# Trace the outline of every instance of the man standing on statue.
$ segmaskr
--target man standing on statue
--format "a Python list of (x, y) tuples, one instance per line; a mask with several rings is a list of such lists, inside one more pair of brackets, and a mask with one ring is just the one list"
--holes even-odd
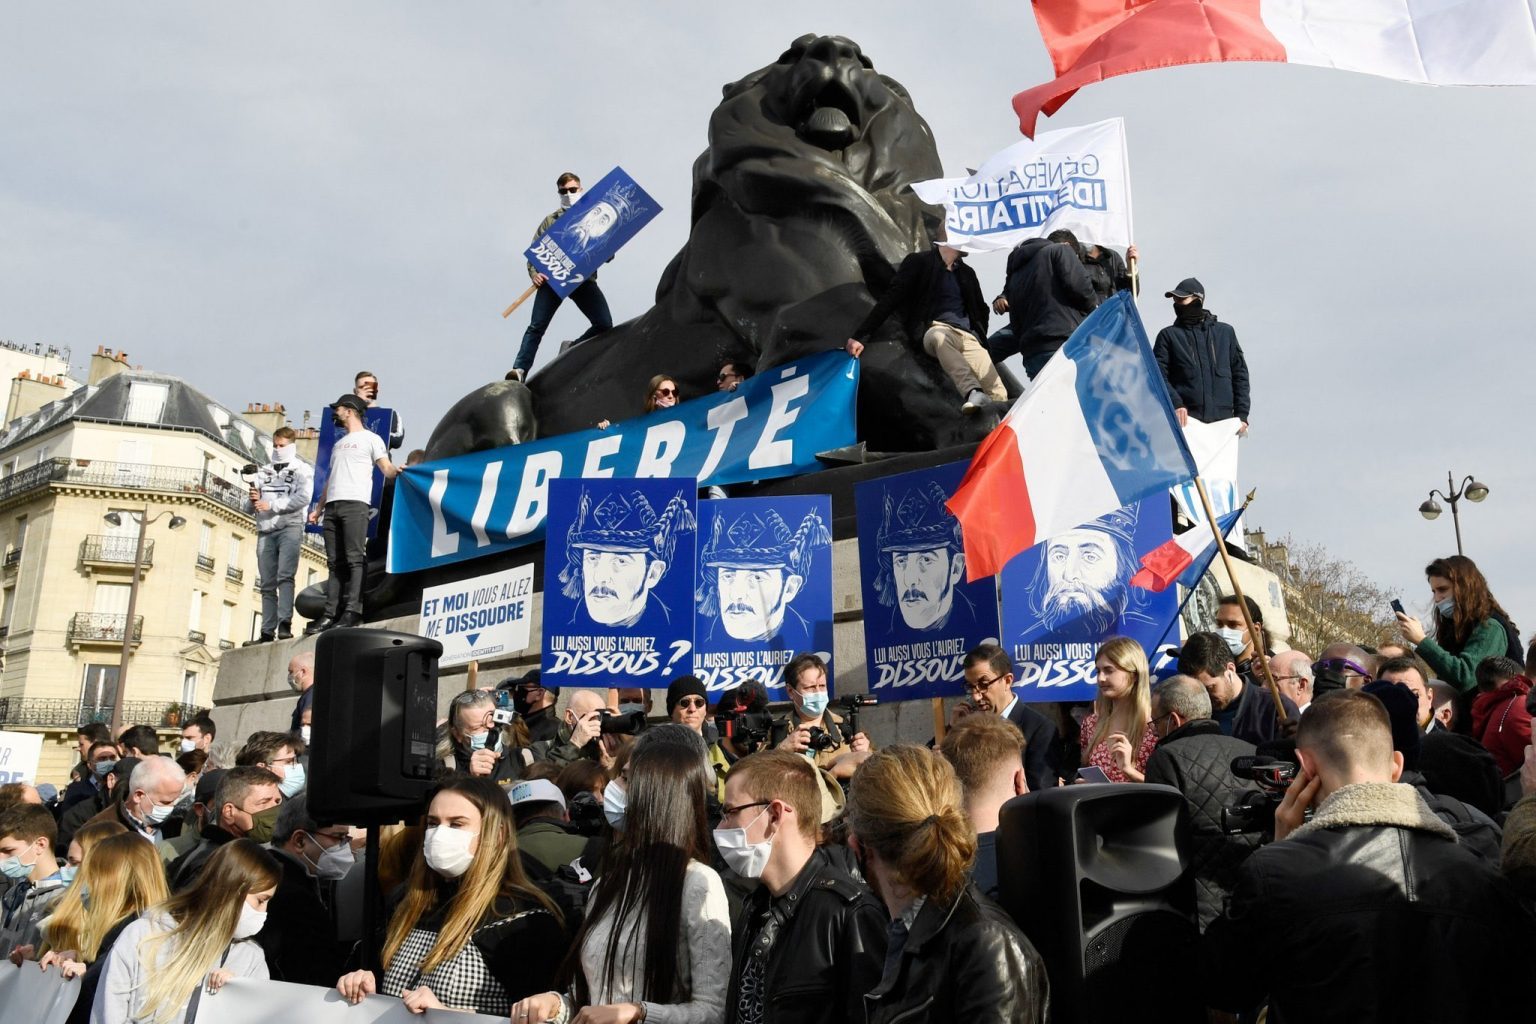
[[(523, 381), (531, 370), (541, 340), (563, 300), (548, 284), (546, 276), (529, 263), (527, 267), (530, 278), (537, 289), (530, 323), (524, 335), (510, 376), (519, 381)], [(569, 296), (590, 322), (590, 328), (575, 340), (580, 342), (612, 327), (613, 323), (606, 299), (597, 283), (594, 274), (571, 292)], [(566, 171), (556, 180), (560, 207), (543, 219), (533, 237), (534, 244), (574, 204), (581, 193), (581, 181), (574, 173)]]

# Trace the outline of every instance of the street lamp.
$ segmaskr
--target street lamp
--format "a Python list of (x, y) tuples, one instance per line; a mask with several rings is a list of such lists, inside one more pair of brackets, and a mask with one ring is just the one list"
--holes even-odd
[[(120, 735), (122, 727), (122, 711), (133, 638), (133, 624), (140, 581), (147, 528), (165, 516), (170, 515), (168, 527), (176, 531), (186, 524), (186, 519), (167, 509), (150, 518), (147, 504), (140, 514), (130, 513), (139, 523), (135, 556), (127, 610), (117, 683), (114, 691), (111, 732), (114, 738)], [(113, 527), (122, 527), (123, 515), (115, 510), (104, 515), (104, 520)]]
[(1448, 470), (1447, 480), (1449, 495), (1432, 488), (1427, 499), (1420, 505), (1419, 512), (1426, 520), (1433, 520), (1439, 517), (1443, 510), (1440, 504), (1434, 500), (1436, 496), (1448, 501), (1451, 507), (1455, 529), (1458, 555), (1463, 554), (1459, 518), (1458, 502), (1464, 497), (1474, 503), (1481, 502), (1488, 496), (1489, 488), (1469, 475), (1463, 480), (1460, 490), (1454, 487), (1454, 475)]

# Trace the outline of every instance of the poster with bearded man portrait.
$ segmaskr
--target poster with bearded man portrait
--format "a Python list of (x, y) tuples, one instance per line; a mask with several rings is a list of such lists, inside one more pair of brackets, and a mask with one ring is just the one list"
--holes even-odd
[(964, 548), (960, 524), (946, 506), (969, 464), (963, 461), (865, 482), (855, 487), (866, 649), (870, 690), (884, 700), (962, 695), (964, 654), (981, 643), (999, 642), (996, 581), (993, 577), (966, 583)]
[(1158, 594), (1130, 584), (1142, 557), (1171, 537), (1171, 504), (1165, 495), (1121, 508), (1043, 542), (1014, 557), (999, 573), (1004, 646), (1013, 660), (1019, 697), (1026, 701), (1088, 701), (1095, 697), (1094, 660), (1098, 644), (1112, 636), (1124, 634), (1150, 650), (1160, 639), (1177, 610), (1177, 587)]
[(693, 671), (713, 694), (751, 680), (761, 682), (775, 699), (783, 699), (782, 668), (799, 653), (818, 653), (827, 664), (829, 681), (834, 676), (833, 655), (831, 537), (831, 498), (825, 495), (789, 495), (777, 497), (712, 500), (700, 502), (694, 660)]

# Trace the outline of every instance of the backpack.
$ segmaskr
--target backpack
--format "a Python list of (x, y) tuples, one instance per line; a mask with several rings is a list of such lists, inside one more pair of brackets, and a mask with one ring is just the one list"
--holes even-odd
[(1506, 634), (1507, 644), (1506, 657), (1522, 665), (1525, 661), (1525, 652), (1522, 646), (1518, 630), (1504, 615), (1494, 611), (1491, 617), (1502, 626)]

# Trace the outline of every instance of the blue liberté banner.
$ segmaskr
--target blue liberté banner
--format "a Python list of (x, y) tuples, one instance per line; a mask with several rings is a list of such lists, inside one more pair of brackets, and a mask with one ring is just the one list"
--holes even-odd
[[(341, 429), (336, 426), (332, 415), (322, 417), (318, 435), (312, 509), (324, 493), (329, 474), (332, 449)], [(393, 419), (393, 410), (382, 407), (370, 407), (364, 417), (365, 427), (382, 439), (387, 452), (389, 448), (390, 429)], [(381, 471), (375, 466), (372, 471), (372, 486), (367, 535), (371, 539), (376, 535), (377, 521), (385, 482)], [(305, 528), (308, 533), (323, 533), (323, 524), (310, 524), (306, 521)]]
[(859, 374), (858, 361), (838, 350), (820, 354), (757, 374), (731, 392), (713, 394), (613, 425), (609, 430), (594, 429), (408, 467), (395, 481), (387, 570), (401, 573), (473, 559), (544, 539), (545, 518), (551, 508), (548, 486), (555, 478), (697, 478), (702, 487), (794, 476), (820, 468), (816, 453), (856, 443), (855, 408)]
[(870, 691), (883, 701), (963, 695), (963, 655), (981, 643), (998, 643), (999, 627), (996, 577), (987, 577), (967, 584), (961, 525), (946, 506), (969, 466), (963, 461), (865, 482), (855, 488), (865, 641)]
[(1165, 493), (1116, 510), (1030, 548), (1010, 561), (999, 574), (1004, 645), (1014, 662), (1017, 692), (1023, 701), (1089, 701), (1096, 695), (1094, 662), (1099, 644), (1114, 635), (1130, 636), (1151, 652), (1177, 613), (1177, 587), (1159, 594), (1130, 584), (1145, 555), (1172, 537), (1170, 500)]
[(587, 280), (631, 238), (661, 211), (661, 206), (621, 169), (617, 167), (588, 190), (523, 253), (527, 260), (548, 277), (547, 285), (563, 298)]
[(783, 699), (782, 668), (799, 653), (815, 652), (827, 662), (829, 686), (835, 675), (833, 658), (831, 535), (831, 498), (826, 495), (791, 495), (778, 497), (711, 500), (700, 503), (700, 534), (695, 606), (693, 671), (713, 694), (734, 687), (749, 679), (761, 682), (774, 699)]
[(694, 631), (693, 602), (697, 524), (697, 483), (692, 479), (558, 479), (550, 482), (549, 540), (546, 546), (543, 604), (542, 678), (548, 686), (622, 686), (664, 687), (674, 678), (690, 671)]

